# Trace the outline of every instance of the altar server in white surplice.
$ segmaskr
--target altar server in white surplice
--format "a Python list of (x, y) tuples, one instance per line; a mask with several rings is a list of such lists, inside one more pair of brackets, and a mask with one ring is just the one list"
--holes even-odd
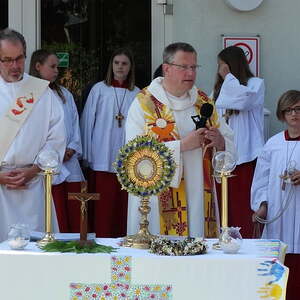
[[(163, 56), (163, 69), (164, 77), (158, 77), (151, 82), (150, 86), (142, 90), (137, 96), (130, 108), (126, 124), (126, 140), (132, 139), (139, 135), (147, 134), (164, 143), (172, 150), (177, 167), (171, 185), (172, 189), (155, 197), (151, 197), (150, 203), (151, 209), (149, 218), (150, 222), (150, 228), (151, 234), (203, 236), (216, 236), (218, 219), (216, 200), (214, 196), (214, 180), (212, 176), (212, 170), (211, 161), (214, 150), (226, 150), (234, 152), (233, 135), (231, 130), (224, 122), (220, 125), (212, 100), (207, 97), (205, 93), (198, 89), (194, 85), (197, 67), (197, 53), (191, 45), (184, 43), (174, 43), (165, 48)], [(128, 210), (128, 234), (136, 234), (139, 228), (140, 216), (138, 211), (139, 201), (136, 197), (130, 195)], [(211, 116), (206, 123), (206, 127), (195, 130), (195, 125), (191, 117), (198, 114), (204, 102), (212, 105), (213, 111)], [(203, 149), (207, 149), (204, 156)]]
[[(35, 165), (38, 154), (44, 149), (50, 149), (58, 151), (62, 163), (65, 146), (65, 133), (62, 108), (57, 98), (48, 86), (49, 82), (30, 76), (24, 72), (24, 68), (26, 53), (26, 44), (23, 36), (14, 30), (6, 29), (0, 32), (0, 142), (1, 146), (0, 155), (1, 166), (0, 179), (0, 241), (5, 240), (10, 224), (19, 223), (29, 224), (32, 230), (44, 231), (44, 198), (43, 177), (36, 175), (41, 170)], [(54, 212), (54, 231), (58, 230), (56, 216)]]
[[(300, 253), (300, 91), (290, 90), (283, 94), (280, 98), (277, 107), (277, 118), (281, 121), (285, 122), (287, 126), (287, 130), (281, 132), (270, 138), (264, 147), (262, 152), (258, 158), (251, 191), (251, 207), (254, 212), (253, 221), (257, 222), (257, 216), (263, 219), (259, 220), (266, 224), (263, 233), (263, 238), (274, 239), (280, 239), (288, 245), (287, 253)], [(268, 222), (263, 222), (265, 218)]]
[(124, 128), (128, 110), (135, 96), (139, 90), (135, 85), (134, 64), (132, 54), (126, 49), (118, 49), (112, 54), (108, 68), (106, 79), (94, 85), (89, 94), (83, 113), (81, 121), (83, 152), (83, 158), (91, 170), (89, 181), (89, 191), (92, 192), (100, 193), (100, 200), (89, 204), (94, 206), (93, 215), (93, 229), (96, 233), (98, 237), (118, 237), (126, 234), (127, 202), (127, 195), (126, 191), (122, 190), (112, 165), (115, 160), (119, 150), (124, 145), (125, 139), (125, 133)]
[(264, 118), (263, 111), (265, 87), (263, 79), (254, 76), (251, 71), (246, 56), (241, 48), (235, 46), (231, 46), (222, 50), (218, 55), (218, 71), (214, 88), (214, 98), (216, 107), (220, 117), (224, 117), (233, 131), (235, 144), (237, 151), (237, 166), (233, 173), (235, 176), (228, 179), (228, 226), (241, 226), (241, 233), (244, 238), (251, 238), (253, 234), (252, 212), (249, 205), (250, 199), (250, 191), (257, 157), (260, 153), (264, 144), (263, 127)]
[(61, 86), (56, 82), (58, 75), (58, 59), (56, 54), (43, 49), (38, 49), (32, 55), (30, 65), (30, 75), (50, 81), (49, 87), (53, 90), (62, 105), (64, 112), (64, 120), (66, 131), (66, 143), (67, 141), (63, 164), (59, 174), (53, 180), (52, 194), (56, 209), (59, 226), (61, 232), (80, 232), (80, 201), (68, 201), (68, 192), (80, 192), (80, 182), (85, 181), (78, 159), (82, 154), (81, 135), (80, 137), (79, 119), (77, 109), (73, 96), (67, 89)]

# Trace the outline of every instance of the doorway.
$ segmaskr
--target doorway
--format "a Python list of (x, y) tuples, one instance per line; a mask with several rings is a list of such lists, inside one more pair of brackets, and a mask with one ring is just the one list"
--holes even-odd
[(111, 53), (116, 49), (120, 47), (127, 47), (133, 52), (136, 65), (136, 85), (140, 88), (147, 86), (151, 80), (151, 0), (43, 0), (41, 3), (41, 47), (49, 49), (53, 51), (62, 53), (61, 56), (65, 58), (65, 66), (61, 68), (62, 82), (73, 94), (77, 102), (79, 109), (81, 110), (90, 88), (96, 82), (104, 79)]
[(0, 30), (5, 28), (8, 27), (8, 0), (1, 0), (0, 3)]

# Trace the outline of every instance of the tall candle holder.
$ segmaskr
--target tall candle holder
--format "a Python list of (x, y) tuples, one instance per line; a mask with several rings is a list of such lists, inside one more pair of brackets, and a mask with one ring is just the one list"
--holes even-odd
[(59, 158), (58, 153), (54, 150), (43, 150), (38, 156), (37, 162), (39, 167), (41, 170), (40, 174), (44, 176), (44, 188), (45, 210), (45, 233), (43, 238), (37, 242), (38, 246), (42, 247), (46, 245), (51, 242), (55, 241), (54, 235), (52, 231), (52, 191), (51, 193), (53, 175), (55, 175), (59, 166)]
[(219, 241), (213, 245), (214, 248), (219, 250), (220, 249), (227, 253), (235, 253), (239, 250), (240, 246), (241, 236), (239, 232), (240, 227), (228, 227), (228, 178), (236, 175), (231, 174), (236, 166), (236, 160), (230, 152), (226, 151), (220, 151), (215, 153), (214, 157), (212, 162), (214, 170), (214, 177), (221, 179), (221, 191), (222, 189), (221, 200), (222, 206), (221, 221), (222, 231), (219, 236)]

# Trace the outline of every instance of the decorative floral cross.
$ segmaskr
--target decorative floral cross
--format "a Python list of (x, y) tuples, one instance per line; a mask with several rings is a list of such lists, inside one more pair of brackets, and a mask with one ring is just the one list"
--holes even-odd
[(131, 284), (132, 258), (129, 256), (111, 256), (111, 283), (103, 284), (92, 284), (72, 283), (70, 284), (71, 292), (71, 296), (70, 300), (122, 300), (144, 300), (148, 299), (155, 300), (171, 300), (172, 296), (171, 292), (173, 288), (169, 285), (157, 284), (140, 285), (140, 284), (135, 285)]

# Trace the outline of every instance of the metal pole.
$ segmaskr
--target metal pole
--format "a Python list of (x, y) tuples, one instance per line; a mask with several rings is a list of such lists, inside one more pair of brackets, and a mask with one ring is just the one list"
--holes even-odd
[(224, 228), (228, 227), (228, 177), (225, 175), (221, 175), (221, 179), (222, 195), (222, 228)]

